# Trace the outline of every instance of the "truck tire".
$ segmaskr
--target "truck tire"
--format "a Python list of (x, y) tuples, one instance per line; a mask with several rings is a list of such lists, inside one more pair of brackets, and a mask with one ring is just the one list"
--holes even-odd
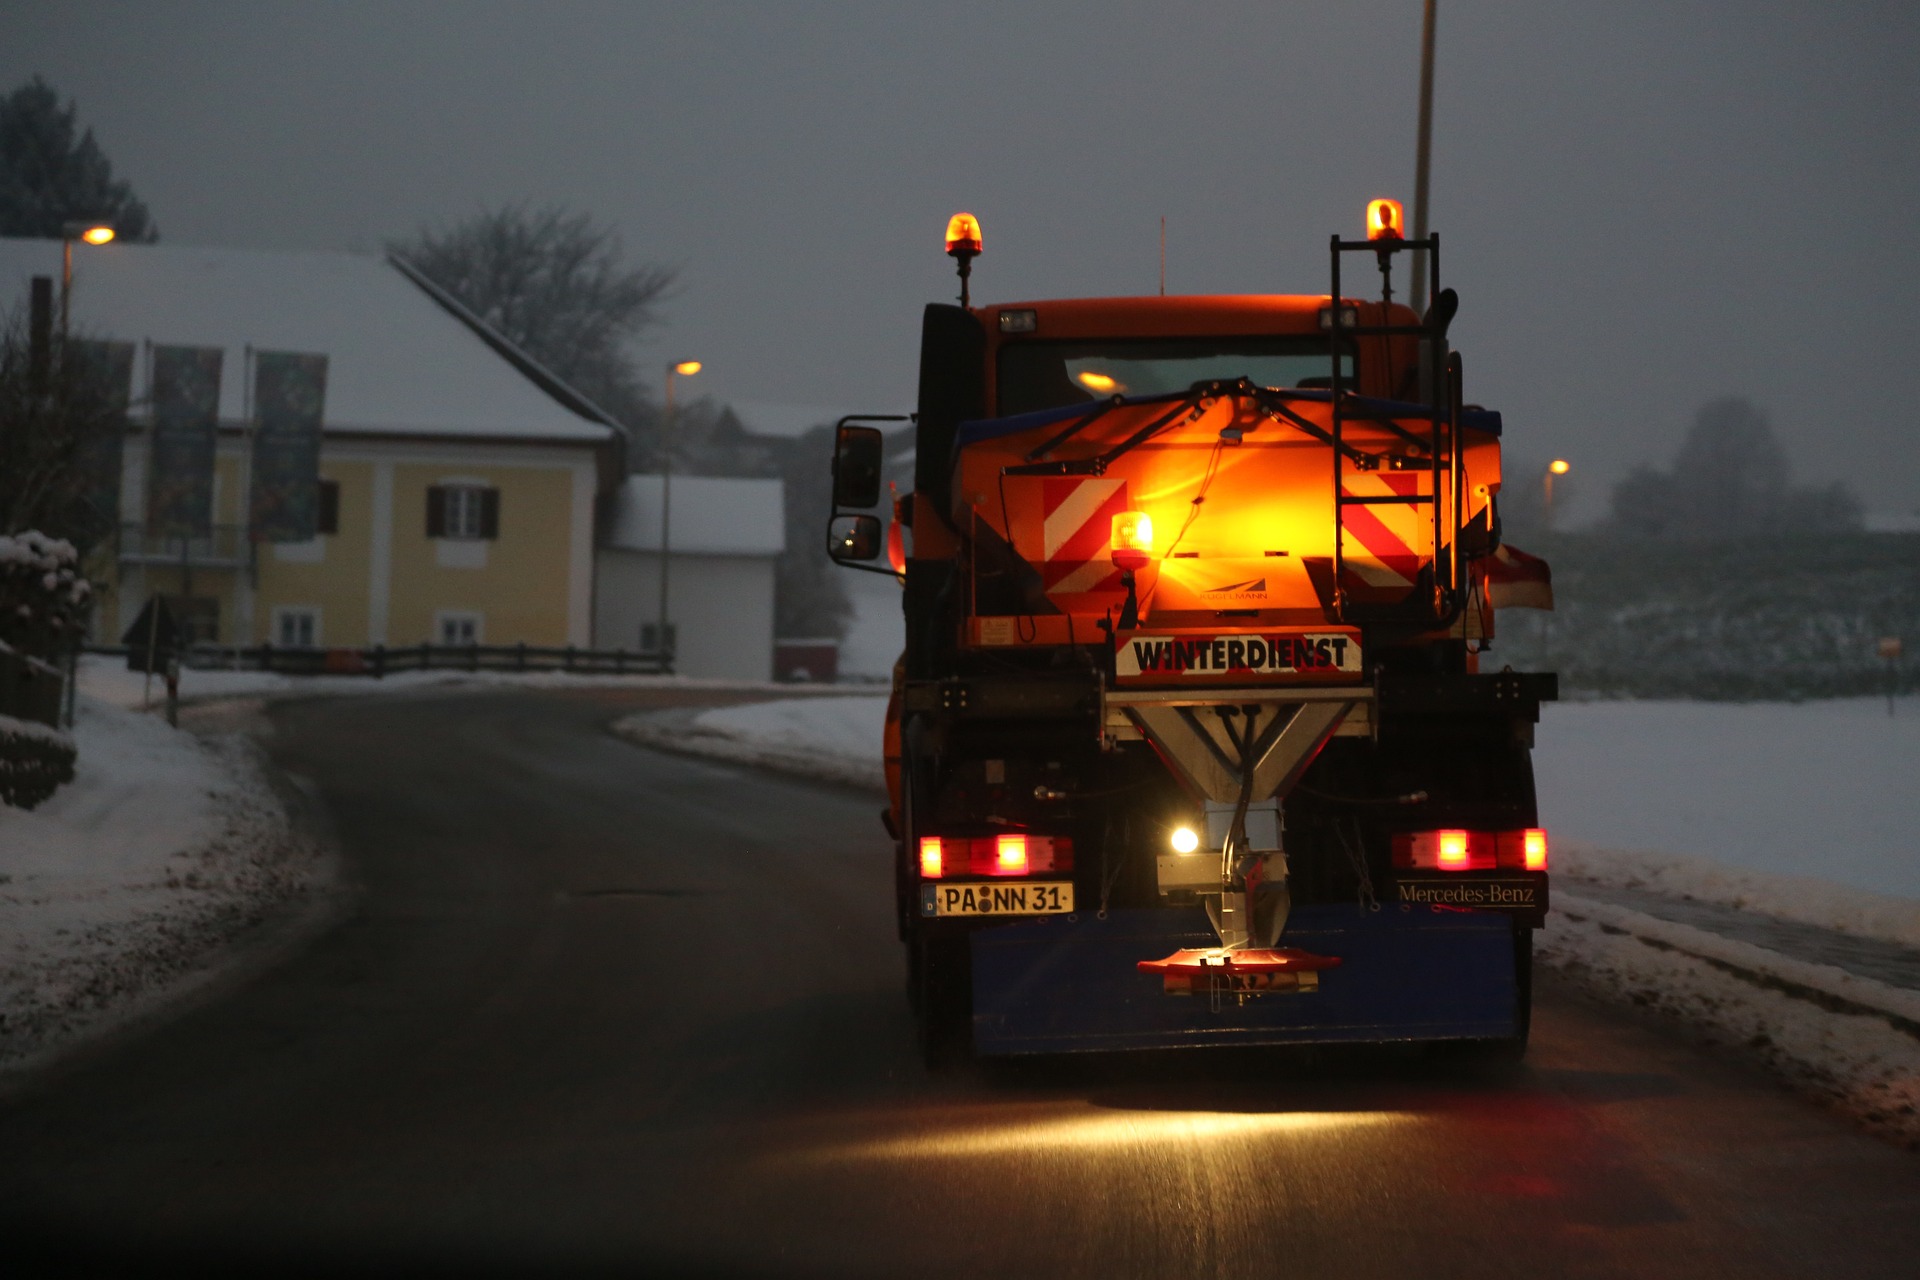
[(925, 929), (910, 944), (909, 977), (921, 1054), (927, 1069), (937, 1071), (965, 1062), (971, 1055), (971, 964), (967, 937), (930, 937)]

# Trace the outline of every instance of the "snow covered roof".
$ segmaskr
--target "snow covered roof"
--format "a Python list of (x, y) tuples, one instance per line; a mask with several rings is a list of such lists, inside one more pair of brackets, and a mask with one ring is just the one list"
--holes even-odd
[[(398, 434), (594, 443), (610, 438), (611, 430), (566, 408), (386, 261), (374, 256), (341, 252), (275, 251), (122, 244), (94, 247), (81, 244), (73, 252), (72, 322), (75, 333), (92, 337), (225, 348), (220, 408), (223, 422), (244, 420), (245, 347), (327, 354), (326, 430), (331, 434)], [(55, 240), (0, 238), (0, 303), (24, 305), (31, 275), (51, 275), (58, 291), (62, 246)]]
[[(675, 476), (671, 478), (670, 540), (673, 553), (728, 555), (778, 555), (785, 547), (784, 489), (780, 480)], [(619, 550), (660, 551), (662, 481), (658, 474), (629, 475), (616, 492), (606, 544)]]

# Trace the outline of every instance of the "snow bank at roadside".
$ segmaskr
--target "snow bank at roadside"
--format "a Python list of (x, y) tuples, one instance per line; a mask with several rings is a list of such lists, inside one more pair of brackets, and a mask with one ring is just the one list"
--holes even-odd
[(1749, 870), (1693, 855), (1603, 849), (1573, 841), (1556, 841), (1552, 850), (1556, 875), (1565, 879), (1616, 888), (1641, 889), (1676, 897), (1725, 905), (1786, 920), (1920, 949), (1920, 899), (1877, 894), (1805, 876), (1784, 876)]
[(831, 695), (744, 704), (690, 714), (646, 712), (628, 716), (614, 723), (614, 732), (646, 745), (783, 771), (842, 784), (884, 789), (881, 737), (887, 696), (883, 695)]
[(168, 727), (162, 720), (83, 698), (74, 734), (79, 750), (75, 780), (31, 811), (0, 807), (0, 1067), (13, 1068), (51, 1052), (90, 1027), (165, 994), (221, 946), (302, 893), (325, 883), (332, 866), (319, 849), (293, 832), (284, 809), (265, 781), (256, 747), (236, 734), (207, 741)]
[(1537, 955), (1603, 999), (1629, 1002), (1683, 1019), (1716, 1041), (1759, 1056), (1778, 1072), (1873, 1129), (1910, 1147), (1920, 1148), (1920, 995), (1832, 968), (1796, 961), (1759, 947), (1565, 893), (1536, 939)]

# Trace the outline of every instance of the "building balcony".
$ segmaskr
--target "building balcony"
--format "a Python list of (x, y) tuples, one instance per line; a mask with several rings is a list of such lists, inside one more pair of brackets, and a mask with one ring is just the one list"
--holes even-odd
[(247, 536), (247, 527), (239, 524), (213, 525), (207, 534), (185, 537), (149, 533), (141, 523), (121, 523), (118, 542), (118, 562), (123, 565), (177, 566), (185, 563), (197, 568), (243, 569), (252, 563), (253, 548)]

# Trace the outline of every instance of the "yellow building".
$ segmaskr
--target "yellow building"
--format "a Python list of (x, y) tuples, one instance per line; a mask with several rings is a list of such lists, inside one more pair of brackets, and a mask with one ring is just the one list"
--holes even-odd
[[(224, 645), (318, 648), (476, 643), (590, 647), (593, 641), (595, 501), (618, 480), (617, 435), (603, 414), (400, 265), (365, 255), (113, 245), (75, 253), (71, 319), (76, 335), (135, 343), (132, 418), (123, 458), (120, 536), (108, 562), (93, 567), (106, 593), (96, 617), (96, 640), (115, 641), (152, 594), (160, 593), (191, 619), (198, 639)], [(320, 470), (320, 533), (308, 543), (253, 542), (247, 529), (253, 353), (265, 350), (325, 354), (328, 364)], [(155, 343), (223, 349), (212, 530), (206, 538), (161, 538), (146, 530), (150, 417), (145, 406)], [(24, 297), (30, 275), (60, 273), (60, 245), (51, 241), (0, 240), (0, 278)]]

